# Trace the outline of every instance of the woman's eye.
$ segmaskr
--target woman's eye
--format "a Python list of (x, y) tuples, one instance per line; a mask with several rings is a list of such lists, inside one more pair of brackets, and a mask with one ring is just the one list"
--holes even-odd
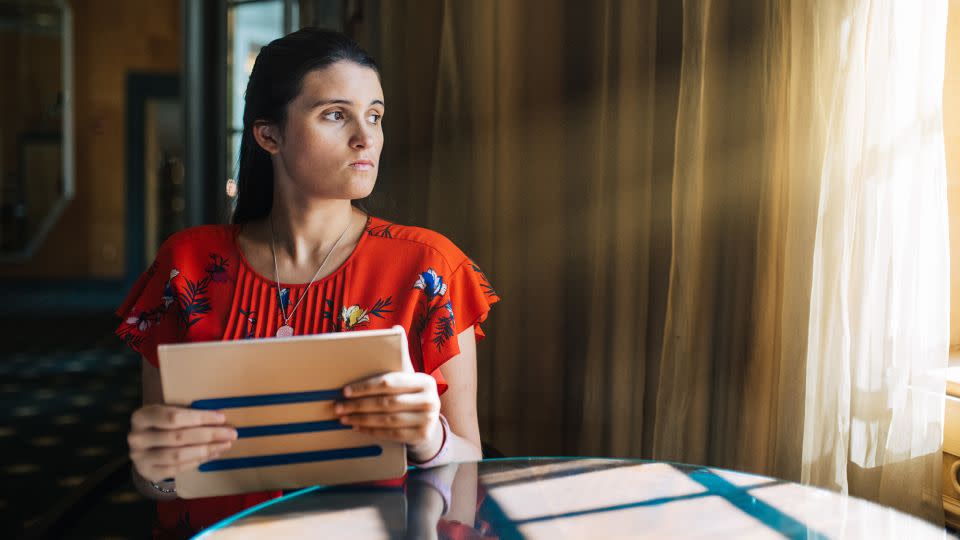
[(379, 123), (381, 118), (382, 118), (382, 115), (374, 113), (367, 118), (370, 122), (370, 123), (375, 125)]
[(340, 111), (334, 111), (327, 113), (323, 116), (329, 119), (339, 121), (339, 120), (343, 120), (345, 118), (344, 114)]

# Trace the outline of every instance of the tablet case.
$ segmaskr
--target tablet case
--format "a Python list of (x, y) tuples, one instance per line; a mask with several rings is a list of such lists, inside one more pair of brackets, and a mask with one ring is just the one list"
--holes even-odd
[(404, 328), (398, 326), (385, 330), (369, 330), (294, 337), (163, 345), (157, 347), (165, 404), (222, 411), (229, 424), (237, 428), (238, 438), (230, 449), (215, 459), (176, 475), (177, 495), (185, 499), (250, 492), (390, 479), (402, 476), (407, 466), (404, 444), (377, 440), (340, 424), (332, 409), (344, 385), (370, 376), (393, 371), (412, 371)]

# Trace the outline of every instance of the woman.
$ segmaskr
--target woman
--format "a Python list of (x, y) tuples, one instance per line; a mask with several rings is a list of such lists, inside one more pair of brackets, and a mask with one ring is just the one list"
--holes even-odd
[(479, 326), (498, 297), (479, 268), (445, 237), (424, 229), (397, 225), (366, 214), (351, 202), (367, 197), (374, 187), (383, 140), (381, 123), (385, 109), (378, 69), (371, 58), (343, 34), (305, 28), (268, 44), (258, 55), (246, 91), (237, 202), (232, 225), (194, 227), (171, 236), (160, 249), (155, 262), (139, 280), (118, 312), (124, 319), (117, 333), (142, 356), (144, 406), (133, 414), (129, 440), (136, 484), (142, 492), (159, 501), (156, 536), (188, 534), (249, 506), (279, 495), (267, 493), (189, 500), (178, 499), (171, 478), (228, 450), (238, 434), (218, 412), (163, 406), (156, 349), (160, 343), (257, 338), (403, 326), (407, 332), (416, 373), (390, 373), (348, 385), (336, 410), (343, 423), (381, 439), (405, 443), (410, 462), (427, 466), (481, 458), (476, 408), (475, 344), (484, 336)]

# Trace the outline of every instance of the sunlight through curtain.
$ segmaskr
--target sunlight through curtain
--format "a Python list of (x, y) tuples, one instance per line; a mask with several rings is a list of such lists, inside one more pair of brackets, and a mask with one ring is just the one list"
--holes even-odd
[(380, 2), (376, 42), (389, 104), (381, 191), (394, 201), (398, 219), (435, 228), (453, 238), (489, 273), (504, 300), (490, 318), (488, 339), (479, 349), (479, 407), (483, 437), (510, 455), (569, 454), (645, 457), (735, 468), (841, 490), (942, 522), (939, 481), (949, 296), (946, 198), (941, 101), (947, 0), (924, 0), (922, 8), (905, 0), (689, 0), (513, 2), (406, 1)]

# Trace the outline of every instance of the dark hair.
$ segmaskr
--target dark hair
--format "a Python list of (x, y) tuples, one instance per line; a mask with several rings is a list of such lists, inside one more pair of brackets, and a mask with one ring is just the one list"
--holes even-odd
[(359, 45), (342, 33), (314, 28), (304, 28), (271, 42), (260, 50), (251, 73), (246, 90), (237, 182), (238, 186), (236, 205), (232, 218), (233, 223), (240, 224), (266, 217), (272, 208), (274, 183), (273, 167), (269, 153), (259, 146), (252, 134), (253, 122), (263, 120), (281, 126), (285, 123), (287, 106), (301, 91), (303, 79), (310, 71), (325, 68), (339, 61), (347, 61), (373, 69), (379, 75), (379, 69), (375, 62)]

